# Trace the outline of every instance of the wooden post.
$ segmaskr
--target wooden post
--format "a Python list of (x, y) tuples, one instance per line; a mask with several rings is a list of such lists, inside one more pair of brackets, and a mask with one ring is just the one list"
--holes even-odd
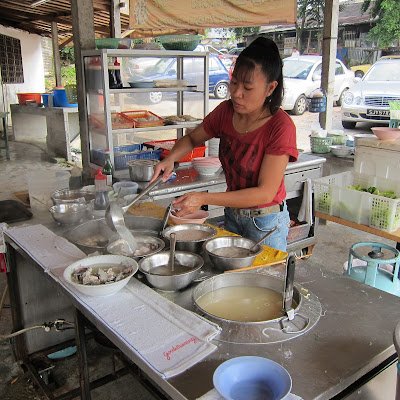
[(333, 100), (334, 91), (335, 71), (337, 44), (338, 27), (339, 7), (339, 0), (326, 0), (325, 3), (324, 26), (323, 33), (322, 56), (322, 72), (321, 87), (327, 97), (327, 101), (326, 112), (320, 113), (319, 118), (320, 124), (323, 129), (331, 130), (332, 126)]
[(93, 0), (71, 0), (71, 8), (75, 61), (77, 85), (77, 95), (79, 115), (79, 121), (82, 157), (83, 171), (83, 180), (86, 185), (87, 180), (90, 176), (89, 159), (89, 133), (86, 115), (87, 115), (86, 98), (84, 91), (84, 67), (82, 63), (82, 50), (86, 50), (95, 49), (95, 40)]
[(110, 8), (110, 37), (117, 38), (121, 38), (121, 30), (120, 9), (120, 0), (111, 0)]
[(61, 64), (59, 47), (58, 42), (58, 31), (57, 22), (53, 21), (51, 22), (52, 42), (53, 51), (54, 65), (55, 76), (56, 82), (56, 86), (62, 86), (61, 71)]

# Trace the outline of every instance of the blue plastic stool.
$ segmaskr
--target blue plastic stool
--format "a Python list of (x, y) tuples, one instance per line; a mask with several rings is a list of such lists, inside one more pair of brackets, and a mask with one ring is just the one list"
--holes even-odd
[(398, 119), (390, 119), (389, 126), (391, 128), (400, 128), (400, 120)]
[[(348, 268), (344, 275), (347, 275), (353, 279), (373, 287), (400, 297), (400, 281), (398, 277), (400, 261), (400, 252), (396, 249), (388, 245), (372, 242), (361, 242), (351, 246), (349, 255)], [(355, 250), (360, 247), (370, 247), (372, 250), (368, 252), (368, 256), (363, 256)], [(393, 258), (382, 259), (383, 256), (382, 249), (388, 250), (394, 254)], [(353, 259), (355, 258), (364, 261), (368, 265), (353, 267)], [(394, 265), (393, 273), (380, 268), (380, 266), (385, 264), (390, 264)]]

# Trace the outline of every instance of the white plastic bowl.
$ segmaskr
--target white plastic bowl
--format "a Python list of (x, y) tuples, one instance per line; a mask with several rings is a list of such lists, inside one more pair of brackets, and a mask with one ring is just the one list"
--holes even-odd
[[(75, 262), (68, 266), (64, 271), (63, 276), (66, 281), (82, 293), (91, 296), (106, 296), (114, 294), (121, 290), (129, 281), (129, 279), (138, 271), (138, 263), (131, 258), (117, 255), (101, 255), (86, 258)], [(99, 267), (108, 268), (112, 267), (115, 268), (123, 266), (122, 267), (132, 266), (132, 273), (127, 277), (119, 281), (106, 284), (94, 285), (85, 285), (73, 282), (71, 276), (73, 272), (79, 268), (86, 267)]]
[(201, 166), (194, 164), (193, 165), (196, 170), (200, 175), (204, 175), (208, 176), (210, 175), (214, 175), (218, 173), (222, 170), (222, 167), (220, 166)]
[(351, 147), (343, 145), (332, 145), (334, 146), (330, 146), (331, 151), (335, 156), (340, 157), (345, 157), (350, 155), (353, 149)]

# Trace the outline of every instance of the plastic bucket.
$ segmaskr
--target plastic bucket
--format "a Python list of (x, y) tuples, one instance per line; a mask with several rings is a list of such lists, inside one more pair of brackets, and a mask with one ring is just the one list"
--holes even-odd
[(49, 106), (49, 99), (50, 95), (49, 93), (46, 93), (41, 95), (42, 97), (42, 101), (44, 106), (47, 107)]
[(326, 111), (326, 96), (322, 96), (324, 97), (315, 97), (310, 99), (310, 105), (309, 110), (310, 112), (317, 113)]
[(54, 170), (36, 170), (27, 173), (27, 178), (29, 193), (30, 206), (33, 213), (37, 213), (47, 211), (53, 204), (51, 197), (51, 194), (56, 190), (69, 188), (70, 171)]
[(17, 93), (18, 100), (20, 105), (26, 105), (27, 100), (33, 100), (37, 103), (40, 103), (41, 101), (41, 94), (39, 93)]
[(53, 96), (53, 103), (54, 107), (70, 107), (70, 105), (68, 102), (66, 92), (64, 88), (54, 88), (53, 91), (54, 95)]

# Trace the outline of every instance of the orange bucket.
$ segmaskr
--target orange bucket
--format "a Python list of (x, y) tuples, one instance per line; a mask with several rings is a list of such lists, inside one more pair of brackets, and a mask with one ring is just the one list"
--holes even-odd
[(37, 103), (41, 103), (41, 93), (17, 93), (18, 99), (20, 105), (26, 105), (26, 101), (29, 100), (33, 100)]

